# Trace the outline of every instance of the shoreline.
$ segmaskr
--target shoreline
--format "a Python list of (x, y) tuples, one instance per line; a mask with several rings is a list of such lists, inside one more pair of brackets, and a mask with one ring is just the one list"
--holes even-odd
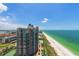
[(56, 53), (60, 56), (75, 56), (73, 53), (66, 48), (61, 44), (58, 42), (53, 38), (48, 35), (44, 32), (43, 33), (49, 42), (51, 47), (53, 47), (54, 48)]

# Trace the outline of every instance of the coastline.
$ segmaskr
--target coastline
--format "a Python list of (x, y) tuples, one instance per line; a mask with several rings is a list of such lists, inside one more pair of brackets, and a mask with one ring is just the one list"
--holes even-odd
[(75, 56), (73, 53), (66, 48), (61, 44), (59, 42), (55, 41), (55, 39), (51, 37), (44, 32), (42, 33), (45, 35), (51, 46), (52, 48), (53, 46), (56, 52), (59, 56)]

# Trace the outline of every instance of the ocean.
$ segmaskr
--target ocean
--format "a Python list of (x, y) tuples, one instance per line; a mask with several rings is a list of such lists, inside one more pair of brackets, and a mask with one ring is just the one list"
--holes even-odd
[(65, 47), (69, 49), (72, 53), (79, 56), (79, 30), (44, 30), (45, 33), (54, 38), (56, 38), (54, 39)]
[(0, 30), (0, 34), (4, 34), (9, 32), (5, 30)]
[(0, 34), (4, 34), (8, 33), (9, 34), (13, 32), (16, 32), (16, 30), (0, 30)]

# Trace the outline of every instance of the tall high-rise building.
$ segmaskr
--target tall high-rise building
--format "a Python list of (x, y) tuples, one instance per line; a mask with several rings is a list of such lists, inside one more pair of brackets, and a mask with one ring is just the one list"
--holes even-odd
[(27, 28), (18, 28), (17, 31), (17, 45), (16, 49), (17, 47), (16, 54), (16, 55), (21, 56), (31, 56), (35, 54), (38, 50), (38, 34), (39, 30), (38, 27), (34, 27), (33, 25), (29, 24)]

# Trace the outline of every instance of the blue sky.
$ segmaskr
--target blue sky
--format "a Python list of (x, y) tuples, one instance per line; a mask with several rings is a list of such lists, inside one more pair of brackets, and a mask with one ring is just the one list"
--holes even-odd
[[(40, 4), (42, 3), (38, 4), (25, 4), (27, 3), (23, 4), (17, 3), (18, 4), (11, 3), (7, 3), (9, 4), (1, 4), (6, 7), (3, 7), (0, 11), (0, 19), (1, 19), (0, 21), (4, 23), (0, 23), (1, 24), (3, 24), (4, 25), (5, 23), (5, 27), (1, 25), (2, 27), (0, 28), (5, 29), (3, 28), (10, 29), (10, 28), (13, 29), (19, 27), (25, 27), (30, 23), (34, 25), (36, 25), (40, 27), (42, 29), (60, 29), (64, 30), (69, 29), (75, 30), (74, 29), (78, 30), (79, 28), (79, 4), (65, 4), (67, 3), (63, 4), (59, 3), (61, 4), (56, 3), (58, 4), (54, 3), (48, 4)], [(6, 26), (5, 22), (9, 24), (9, 25)]]

